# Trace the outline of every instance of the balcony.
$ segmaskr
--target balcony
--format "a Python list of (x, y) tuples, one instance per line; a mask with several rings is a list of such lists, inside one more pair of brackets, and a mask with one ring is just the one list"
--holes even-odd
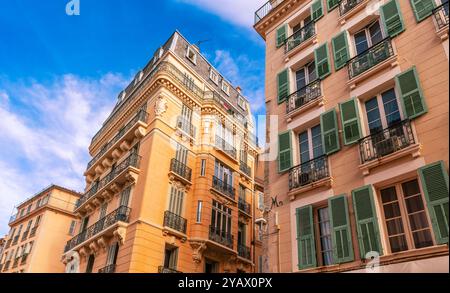
[(244, 246), (246, 245), (238, 244), (238, 256), (244, 258), (248, 260), (251, 260), (251, 252), (250, 247)]
[(38, 228), (38, 226), (36, 226), (31, 229), (29, 237), (34, 237)]
[(238, 201), (238, 210), (245, 213), (245, 214), (250, 215), (251, 215), (251, 205), (244, 200), (243, 198), (239, 198)]
[(106, 266), (98, 270), (98, 273), (109, 273), (107, 274), (115, 273), (116, 266), (115, 264), (111, 264), (111, 265)]
[(234, 237), (233, 236), (230, 232), (226, 232), (219, 229), (213, 226), (210, 226), (209, 235), (209, 239), (215, 242), (225, 246), (231, 249), (233, 249), (233, 241)]
[(180, 271), (178, 271), (174, 269), (165, 267), (163, 266), (159, 266), (158, 269), (158, 273), (183, 273)]
[(187, 225), (187, 220), (184, 218), (176, 214), (169, 211), (165, 211), (164, 216), (164, 224), (163, 222), (164, 227), (167, 227), (182, 233), (186, 235)]
[(339, 10), (341, 18), (343, 16), (360, 4), (367, 0), (341, 0), (339, 4)]
[(266, 3), (255, 12), (255, 17), (254, 24), (256, 24), (260, 21), (266, 16), (275, 8), (281, 3), (285, 0), (271, 0)]
[(88, 241), (92, 238), (102, 233), (119, 222), (128, 223), (131, 209), (126, 206), (122, 206), (117, 209), (100, 220), (91, 226), (68, 241), (63, 252), (67, 252), (73, 249)]
[(204, 105), (210, 104), (218, 107), (226, 112), (226, 114), (232, 116), (236, 122), (237, 122), (244, 127), (248, 124), (247, 120), (244, 116), (245, 112), (241, 110), (239, 110), (234, 106), (227, 101), (223, 96), (215, 91), (206, 91), (205, 93), (204, 91), (203, 99)]
[(240, 171), (244, 173), (246, 176), (251, 177), (252, 173), (252, 170), (250, 166), (248, 166), (248, 164), (242, 161), (240, 161), (240, 166), (239, 164)]
[(441, 40), (445, 40), (448, 39), (449, 16), (449, 4), (450, 3), (446, 2), (441, 5), (437, 7), (433, 10), (433, 15), (435, 22), (437, 33)]
[(179, 129), (192, 138), (195, 138), (196, 134), (196, 127), (187, 119), (183, 116), (178, 116), (177, 119), (177, 128)]
[(286, 39), (285, 44), (285, 52), (286, 54), (290, 52), (301, 45), (306, 43), (306, 41), (310, 39), (314, 36), (316, 35), (315, 27), (315, 23), (314, 21), (310, 21), (305, 25), (297, 31), (293, 33), (290, 37)]
[(348, 61), (347, 64), (349, 79), (352, 80), (387, 60), (395, 55), (392, 44), (390, 38), (387, 38), (375, 45)]
[(110, 186), (113, 181), (118, 184), (124, 183), (128, 180), (136, 180), (136, 178), (132, 179), (128, 176), (131, 172), (137, 174), (138, 172), (141, 157), (135, 153), (131, 153), (129, 156), (116, 166), (114, 170), (110, 171), (106, 176), (97, 183), (92, 186), (77, 202), (75, 207), (75, 211), (79, 209), (96, 195), (102, 192), (106, 191), (107, 194), (108, 192), (107, 190)]
[(213, 188), (230, 199), (235, 200), (235, 196), (236, 192), (235, 188), (231, 185), (228, 184), (215, 176), (213, 176), (212, 184)]
[(13, 239), (12, 244), (12, 246), (16, 245), (18, 242), (20, 235), (16, 235)]
[(381, 131), (370, 135), (364, 138), (359, 141), (359, 148), (361, 160), (361, 164), (360, 168), (363, 170), (365, 175), (368, 175), (369, 169), (403, 155), (407, 154), (411, 154), (416, 158), (419, 154), (420, 147), (416, 142), (410, 120), (405, 120)]
[[(142, 110), (141, 110), (122, 128), (119, 131), (108, 143), (104, 145), (101, 149), (92, 159), (88, 164), (86, 174), (90, 173), (98, 165), (106, 159), (113, 156), (114, 150), (120, 148), (120, 144), (124, 141), (130, 141), (134, 139), (136, 130), (140, 127), (145, 127), (148, 119), (148, 113)], [(100, 165), (100, 169), (104, 168)]]
[(191, 182), (192, 172), (191, 168), (188, 167), (183, 163), (174, 158), (171, 161), (170, 167), (170, 171), (176, 175), (176, 176), (181, 178), (185, 183), (189, 183)]
[(323, 183), (329, 183), (330, 176), (328, 162), (328, 157), (325, 155), (301, 164), (291, 169), (289, 175), (289, 190), (292, 191), (298, 189), (305, 191), (315, 187), (319, 186)]
[(21, 240), (22, 241), (26, 240), (28, 237), (30, 230), (28, 230), (24, 232)]
[(321, 80), (317, 79), (310, 83), (289, 96), (288, 95), (286, 106), (286, 111), (289, 116), (293, 116), (295, 114), (300, 113), (304, 110), (308, 109), (310, 105), (311, 106), (318, 104), (321, 101), (318, 98), (322, 96), (321, 87)]
[(216, 148), (225, 153), (229, 156), (235, 160), (236, 160), (237, 156), (236, 158), (237, 151), (236, 153), (236, 148), (227, 142), (222, 138), (220, 136), (216, 135), (215, 140), (215, 144)]

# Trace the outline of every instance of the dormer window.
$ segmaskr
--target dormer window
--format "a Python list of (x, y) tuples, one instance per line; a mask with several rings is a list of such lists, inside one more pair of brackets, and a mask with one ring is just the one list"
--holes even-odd
[(237, 100), (238, 104), (238, 105), (241, 109), (245, 110), (245, 103), (246, 105), (244, 98), (240, 95), (239, 95)]
[(119, 101), (120, 102), (124, 100), (126, 96), (126, 92), (124, 91), (122, 91), (119, 95), (118, 99)]
[(187, 50), (186, 56), (192, 63), (196, 64), (197, 58), (197, 54), (195, 50), (191, 47), (188, 47)]
[(222, 83), (222, 88), (221, 86), (222, 91), (228, 95), (229, 97), (230, 93), (230, 86), (227, 82), (223, 80)]
[(217, 72), (212, 69), (210, 71), (210, 78), (217, 86), (219, 82), (219, 76)]

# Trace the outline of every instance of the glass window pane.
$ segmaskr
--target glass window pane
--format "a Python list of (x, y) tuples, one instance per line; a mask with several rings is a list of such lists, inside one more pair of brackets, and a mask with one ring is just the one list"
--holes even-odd
[(366, 102), (365, 104), (368, 123), (371, 135), (372, 134), (381, 131), (383, 127), (382, 126), (380, 112), (379, 113), (377, 98), (375, 97)]
[(368, 43), (365, 30), (360, 32), (354, 35), (356, 50), (358, 55), (362, 53), (368, 49)]
[(305, 69), (303, 68), (296, 72), (296, 80), (297, 90), (299, 90), (306, 86), (306, 82)]
[(407, 242), (406, 241), (406, 237), (403, 235), (399, 235), (401, 236), (397, 236), (389, 238), (390, 246), (391, 246), (391, 250), (393, 253), (403, 251), (408, 250)]
[(404, 229), (402, 220), (401, 218), (397, 218), (395, 219), (389, 220), (386, 222), (387, 226), (388, 234), (391, 235), (396, 235), (404, 233)]
[(309, 83), (310, 83), (316, 80), (317, 78), (316, 70), (315, 66), (315, 62), (314, 61), (308, 65), (308, 71), (309, 79)]
[(369, 31), (371, 38), (372, 46), (377, 44), (381, 41), (383, 40), (382, 32), (381, 31), (380, 24), (378, 21), (369, 27)]
[(333, 255), (333, 249), (331, 235), (331, 231), (329, 215), (328, 208), (323, 208), (318, 210), (319, 230), (320, 235), (321, 253), (323, 261), (323, 265), (329, 265), (333, 264), (332, 253)]
[(388, 126), (391, 126), (401, 121), (400, 113), (399, 108), (394, 89), (392, 89), (382, 94), (382, 99), (384, 107), (387, 122)]
[(320, 125), (313, 127), (311, 130), (312, 137), (313, 153), (314, 158), (317, 158), (323, 155), (322, 139), (321, 134), (321, 129)]
[(420, 189), (417, 180), (411, 180), (413, 181), (406, 182), (402, 184), (402, 187), (404, 195), (405, 198), (415, 195), (420, 194)]
[(407, 210), (407, 211), (409, 214), (417, 212), (424, 210), (424, 206), (423, 201), (420, 195), (420, 193), (418, 196), (410, 197), (406, 199), (405, 199)]
[(398, 200), (397, 199), (397, 195), (396, 192), (395, 187), (391, 187), (384, 189), (380, 191), (382, 200), (383, 203), (387, 203)]
[(308, 132), (306, 131), (299, 135), (300, 149), (300, 159), (301, 163), (304, 163), (309, 161), (310, 160), (309, 147)]
[(413, 237), (416, 250), (417, 249), (425, 247), (428, 247), (433, 245), (433, 242), (431, 236), (430, 230), (428, 229), (429, 230), (424, 230), (416, 232), (413, 233)]
[(414, 214), (409, 216), (410, 223), (411, 227), (411, 230), (414, 231), (427, 228), (429, 227), (425, 212), (421, 212), (421, 213)]

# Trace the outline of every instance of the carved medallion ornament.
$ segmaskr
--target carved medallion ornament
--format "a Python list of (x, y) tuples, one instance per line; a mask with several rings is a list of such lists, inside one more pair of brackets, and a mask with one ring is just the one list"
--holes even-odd
[(167, 102), (165, 98), (161, 96), (159, 96), (156, 101), (155, 106), (155, 114), (157, 117), (161, 117), (167, 110), (168, 106), (167, 107)]
[(196, 242), (190, 242), (193, 252), (192, 255), (193, 261), (197, 264), (201, 263), (202, 259), (203, 252), (206, 248), (206, 243), (204, 242), (200, 242), (194, 241)]

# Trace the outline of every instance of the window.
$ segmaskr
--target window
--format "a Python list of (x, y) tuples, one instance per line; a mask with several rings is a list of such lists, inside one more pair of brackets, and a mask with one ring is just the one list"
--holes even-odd
[(241, 95), (238, 95), (237, 102), (238, 102), (238, 106), (242, 109), (245, 110), (246, 108), (246, 103), (244, 99)]
[(22, 217), (24, 215), (24, 211), (26, 210), (23, 209), (21, 210), (20, 211), (19, 217)]
[(230, 145), (234, 147), (235, 143), (235, 137), (232, 130), (228, 127), (224, 125), (221, 122), (217, 122), (216, 125), (216, 135)]
[(304, 88), (309, 84), (316, 80), (317, 78), (315, 63), (314, 61), (310, 62), (310, 63), (296, 71), (296, 81), (297, 91), (304, 90), (306, 95), (306, 91)]
[(203, 202), (200, 200), (199, 200), (197, 205), (196, 220), (197, 223), (201, 223), (202, 212), (202, 208)]
[(258, 191), (258, 207), (260, 211), (264, 211), (265, 207), (264, 200), (264, 193)]
[(433, 245), (433, 240), (431, 235), (430, 226), (423, 199), (417, 179), (394, 185), (380, 190), (380, 194), (387, 236), (391, 253), (395, 253), (412, 249), (417, 249)]
[(202, 159), (201, 162), (201, 169), (200, 176), (205, 176), (206, 174), (206, 159)]
[(129, 203), (130, 196), (131, 190), (131, 186), (130, 186), (121, 191), (121, 195), (120, 202), (120, 206), (124, 206), (128, 207)]
[(87, 266), (86, 269), (86, 273), (92, 273), (93, 268), (95, 260), (95, 258), (94, 254), (90, 254), (88, 258)]
[(263, 257), (264, 256), (260, 255), (258, 257), (258, 273), (263, 273)]
[(232, 169), (229, 168), (223, 164), (219, 161), (216, 160), (215, 163), (215, 177), (217, 178), (223, 182), (225, 186), (228, 185), (233, 186), (233, 173)]
[(177, 215), (181, 216), (183, 211), (183, 205), (185, 193), (183, 190), (181, 190), (174, 186), (171, 186), (170, 190), (168, 211), (169, 211), (174, 214)]
[(107, 256), (107, 262), (106, 264), (107, 266), (114, 265), (116, 264), (118, 252), (119, 250), (119, 246), (117, 242), (113, 243), (115, 244), (110, 245)]
[(183, 79), (183, 83), (189, 90), (193, 90), (195, 86), (195, 82), (193, 78), (186, 73), (184, 73)]
[(17, 235), (18, 237), (21, 233), (23, 227), (23, 223), (21, 226), (20, 224)]
[(73, 236), (74, 234), (75, 229), (76, 225), (76, 221), (74, 220), (72, 220), (69, 228), (69, 235)]
[(320, 125), (318, 125), (299, 134), (299, 141), (300, 159), (300, 163), (302, 164), (310, 161), (323, 155), (321, 129)]
[(89, 222), (89, 216), (86, 217), (85, 216), (82, 220), (82, 223), (80, 227), (80, 232), (82, 232), (86, 230)]
[(399, 123), (402, 119), (401, 114), (396, 96), (395, 89), (391, 89), (365, 102), (365, 106), (366, 112), (367, 117), (368, 127), (370, 134), (374, 134), (392, 126)]
[(222, 80), (222, 84), (221, 88), (223, 92), (229, 96), (230, 94), (230, 85), (224, 80)]
[(107, 209), (108, 204), (107, 203), (103, 203), (100, 208), (99, 219), (99, 220), (103, 219), (106, 215)]
[(205, 259), (205, 273), (217, 273), (218, 271), (219, 263), (208, 259)]
[(187, 50), (186, 57), (194, 64), (196, 64), (197, 58), (197, 54), (193, 48), (192, 47), (188, 47)]
[(168, 245), (166, 245), (165, 251), (164, 264), (164, 268), (167, 268), (173, 270), (177, 270), (178, 256), (178, 249), (179, 248)]
[(358, 55), (364, 52), (371, 47), (377, 44), (383, 40), (383, 35), (379, 21), (377, 20), (372, 24), (363, 29), (355, 34), (354, 35), (354, 39), (356, 55)]
[(41, 205), (41, 199), (38, 199), (37, 203), (36, 201), (36, 209), (40, 207)]
[(32, 223), (32, 220), (30, 220), (27, 225), (26, 231), (29, 231), (31, 227)]
[(27, 212), (25, 213), (29, 214), (31, 210), (31, 206), (30, 204), (27, 208)]
[(246, 189), (243, 185), (239, 184), (238, 194), (239, 196), (239, 200), (245, 202), (246, 200)]
[(325, 207), (317, 209), (317, 226), (316, 228), (319, 241), (318, 241), (317, 245), (319, 246), (318, 252), (318, 256), (319, 264), (323, 266), (327, 266), (333, 264), (333, 249), (331, 236), (330, 219), (328, 207)]
[(217, 72), (215, 70), (211, 69), (210, 70), (210, 78), (217, 86), (219, 82), (219, 76)]
[[(175, 159), (179, 162), (184, 165), (187, 165), (188, 151), (188, 149), (183, 146), (182, 145), (177, 143), (177, 147), (175, 157)], [(182, 172), (183, 172), (183, 170), (179, 170)]]
[(310, 22), (311, 22), (311, 15), (309, 15), (303, 19), (298, 23), (294, 26), (293, 27), (293, 34), (294, 34), (299, 31), (300, 31), (300, 29), (304, 27)]
[(228, 234), (231, 235), (231, 209), (218, 202), (214, 200), (213, 201), (212, 213), (211, 220), (211, 232), (220, 236), (223, 237)]
[(247, 245), (246, 244), (247, 239), (246, 238), (247, 234), (246, 236), (247, 225), (246, 225), (243, 223), (239, 222), (238, 225), (238, 242), (237, 240), (238, 245), (243, 246)]

